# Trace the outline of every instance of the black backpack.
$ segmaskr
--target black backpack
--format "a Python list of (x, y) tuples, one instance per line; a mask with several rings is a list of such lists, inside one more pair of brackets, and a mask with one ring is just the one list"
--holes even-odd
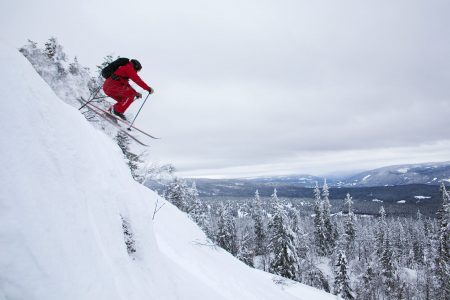
[(104, 68), (102, 69), (101, 74), (105, 79), (109, 78), (119, 67), (127, 64), (130, 60), (127, 58), (118, 58), (118, 59), (112, 62)]

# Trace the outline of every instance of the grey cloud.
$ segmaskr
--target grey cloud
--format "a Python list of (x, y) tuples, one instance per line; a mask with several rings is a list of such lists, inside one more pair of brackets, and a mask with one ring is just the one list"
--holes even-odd
[[(141, 76), (157, 90), (140, 116), (139, 125), (164, 138), (152, 146), (152, 158), (176, 164), (186, 174), (212, 174), (289, 172), (307, 170), (313, 173), (339, 170), (351, 166), (356, 169), (381, 166), (386, 163), (449, 160), (450, 150), (442, 145), (449, 141), (450, 83), (450, 2), (441, 0), (431, 2), (417, 1), (236, 1), (151, 1), (137, 0), (126, 2), (99, 0), (63, 4), (47, 0), (37, 2), (20, 0), (1, 4), (2, 11), (11, 12), (0, 20), (3, 36), (20, 46), (29, 38), (41, 41), (55, 34), (71, 55), (77, 55), (81, 63), (94, 67), (104, 55), (112, 53), (139, 58), (144, 66)], [(117, 21), (114, 26), (105, 21), (106, 16)], [(20, 20), (24, 20), (12, 28), (8, 25)]]

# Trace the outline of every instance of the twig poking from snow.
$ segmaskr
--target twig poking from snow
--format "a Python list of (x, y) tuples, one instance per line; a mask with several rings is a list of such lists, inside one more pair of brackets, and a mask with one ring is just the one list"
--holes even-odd
[(292, 284), (292, 280), (291, 282), (289, 279), (279, 276), (274, 276), (273, 278), (272, 276), (272, 281), (276, 284), (281, 286), (283, 289), (283, 287), (287, 287)]
[(156, 213), (166, 204), (164, 203), (160, 206), (158, 206), (159, 202), (159, 198), (158, 197), (155, 205), (155, 208), (153, 213), (152, 220), (154, 220)]
[(201, 240), (196, 240), (191, 242), (195, 245), (201, 246), (205, 246), (215, 250), (217, 250), (218, 247), (217, 244), (216, 244), (210, 240), (200, 241)]

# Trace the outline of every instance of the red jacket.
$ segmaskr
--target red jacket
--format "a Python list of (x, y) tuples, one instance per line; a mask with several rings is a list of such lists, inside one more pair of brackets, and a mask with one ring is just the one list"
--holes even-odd
[(132, 63), (130, 61), (129, 63), (125, 65), (118, 68), (114, 73), (114, 74), (123, 78), (127, 80), (130, 79), (136, 83), (138, 85), (145, 90), (150, 90), (150, 88), (138, 75), (134, 68)]

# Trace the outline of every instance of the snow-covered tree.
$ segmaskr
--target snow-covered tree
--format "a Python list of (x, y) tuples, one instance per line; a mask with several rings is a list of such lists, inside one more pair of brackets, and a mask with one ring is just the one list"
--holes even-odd
[(386, 218), (386, 214), (385, 210), (383, 206), (382, 205), (379, 211), (379, 218), (378, 223), (376, 229), (376, 249), (378, 256), (381, 256), (383, 252), (383, 248), (385, 243), (385, 236), (387, 228)]
[[(58, 42), (56, 38), (51, 38), (45, 43), (44, 48), (39, 48), (36, 42), (30, 41), (19, 50), (30, 62), (39, 74), (62, 100), (72, 105), (79, 105), (79, 98), (82, 97), (88, 99), (94, 90), (98, 90), (101, 86), (101, 82), (98, 78), (92, 77), (88, 68), (82, 67), (76, 58), (67, 67), (67, 56), (63, 50), (63, 48)], [(100, 122), (95, 117), (93, 121)]]
[(243, 230), (238, 242), (238, 249), (237, 258), (244, 262), (246, 264), (252, 267), (254, 266), (254, 260), (255, 254), (253, 245), (254, 241), (253, 240), (253, 236), (251, 230), (247, 225)]
[[(353, 203), (352, 198), (349, 193), (347, 194), (345, 199), (345, 203), (347, 207), (348, 213), (344, 223), (344, 234), (346, 245), (346, 249), (347, 253), (353, 253), (354, 251), (354, 246), (356, 234), (355, 217), (352, 208)], [(353, 258), (353, 254), (349, 256)]]
[(134, 153), (130, 149), (130, 138), (126, 134), (119, 130), (116, 136), (116, 141), (123, 153), (124, 157), (131, 172), (132, 177), (139, 183), (143, 183), (144, 179), (143, 174), (140, 174), (141, 166), (143, 162), (140, 156)]
[(262, 206), (261, 198), (260, 197), (259, 190), (256, 190), (254, 194), (254, 196), (252, 200), (252, 203), (255, 209), (261, 210), (262, 209), (261, 205)]
[(385, 293), (390, 296), (395, 295), (398, 291), (398, 270), (394, 255), (393, 247), (391, 237), (392, 237), (391, 230), (387, 224), (386, 215), (383, 205), (380, 209), (380, 216), (378, 226), (378, 248), (377, 250), (379, 262), (380, 272), (382, 279)]
[(323, 207), (322, 213), (323, 225), (325, 240), (325, 248), (327, 253), (329, 254), (333, 251), (337, 237), (336, 236), (336, 232), (331, 219), (331, 205), (329, 199), (329, 188), (325, 179), (322, 191), (322, 209)]
[(294, 233), (289, 225), (286, 212), (282, 203), (278, 198), (276, 189), (275, 189), (271, 199), (274, 206), (274, 213), (269, 223), (270, 240), (269, 247), (274, 257), (270, 264), (270, 271), (274, 273), (290, 279), (297, 279), (299, 272), (299, 260), (296, 252), (295, 239)]
[(63, 52), (63, 47), (60, 45), (55, 37), (51, 37), (45, 44), (45, 48), (44, 52), (50, 60), (54, 62), (55, 65), (57, 70), (57, 74), (59, 78), (63, 78), (67, 75), (67, 71), (65, 69), (64, 65), (67, 60), (67, 57), (64, 51)]
[(357, 291), (357, 298), (359, 299), (370, 300), (374, 300), (378, 299), (377, 286), (376, 279), (377, 281), (377, 275), (374, 270), (373, 266), (370, 264), (368, 264), (365, 269), (365, 272), (363, 273), (361, 282), (359, 282), (359, 287)]
[(208, 223), (208, 208), (205, 203), (200, 200), (198, 191), (195, 182), (193, 182), (191, 187), (188, 192), (188, 197), (191, 204), (189, 211), (191, 217), (209, 236), (208, 232), (209, 228)]
[(264, 225), (263, 216), (263, 211), (259, 194), (258, 190), (256, 190), (254, 198), (254, 209), (252, 213), (252, 217), (254, 224), (254, 235), (255, 237), (254, 244), (255, 250), (254, 248), (255, 255), (265, 255), (267, 252), (267, 244), (266, 229)]
[(323, 210), (323, 205), (321, 196), (321, 192), (317, 182), (314, 189), (314, 234), (317, 251), (319, 255), (324, 255), (327, 253), (326, 244), (326, 238), (324, 229)]
[(191, 186), (187, 188), (186, 192), (186, 196), (185, 200), (186, 204), (186, 212), (190, 213), (194, 206), (194, 204), (198, 198), (199, 194), (197, 189), (195, 181), (193, 182), (192, 182)]
[(67, 57), (67, 56), (63, 50), (63, 48), (59, 43), (55, 37), (51, 37), (45, 44), (45, 49), (44, 51), (48, 58), (57, 61), (66, 61)]
[(450, 197), (443, 182), (440, 188), (442, 203), (436, 214), (437, 216), (438, 231), (437, 242), (438, 246), (435, 266), (435, 270), (438, 287), (438, 292), (436, 296), (440, 299), (450, 299), (450, 202)]
[(344, 299), (350, 300), (354, 299), (353, 293), (350, 285), (350, 281), (348, 273), (348, 264), (345, 253), (344, 251), (339, 251), (338, 257), (334, 272), (334, 294), (338, 295)]
[(79, 63), (77, 57), (75, 57), (73, 62), (69, 64), (68, 72), (72, 75), (76, 76), (80, 74), (80, 73), (83, 68)]
[(158, 186), (163, 187), (175, 180), (176, 176), (175, 174), (176, 168), (171, 164), (167, 164), (161, 165), (155, 162), (146, 166), (145, 177), (145, 183), (150, 183), (152, 182), (157, 184)]
[(425, 235), (424, 229), (425, 227), (422, 214), (418, 210), (417, 215), (416, 223), (413, 229), (412, 253), (413, 257), (411, 258), (415, 263), (417, 267), (418, 264), (422, 266), (425, 262), (426, 241), (427, 239)]
[(221, 205), (219, 210), (218, 229), (216, 235), (216, 241), (218, 245), (227, 251), (236, 256), (238, 250), (237, 239), (237, 234), (235, 222), (231, 210), (230, 206), (227, 202), (227, 205)]
[(188, 188), (185, 179), (175, 178), (175, 180), (169, 184), (168, 188), (167, 189), (164, 194), (165, 199), (167, 200), (176, 206), (181, 210), (185, 212), (187, 211), (187, 200), (186, 202), (188, 192)]
[(330, 287), (327, 279), (321, 270), (315, 265), (312, 257), (308, 256), (304, 261), (302, 273), (302, 283), (321, 289), (327, 292), (331, 292)]
[(382, 253), (380, 259), (381, 271), (381, 275), (382, 275), (385, 288), (387, 295), (396, 293), (396, 287), (397, 287), (396, 283), (397, 269), (394, 261), (392, 248), (390, 240), (388, 235), (387, 235), (384, 242), (383, 247)]
[(296, 248), (296, 252), (299, 259), (305, 259), (310, 249), (309, 242), (307, 238), (308, 234), (304, 230), (305, 225), (302, 221), (299, 211), (294, 207), (288, 206), (288, 215), (291, 220), (290, 224), (291, 228), (294, 233), (295, 240), (294, 240)]

